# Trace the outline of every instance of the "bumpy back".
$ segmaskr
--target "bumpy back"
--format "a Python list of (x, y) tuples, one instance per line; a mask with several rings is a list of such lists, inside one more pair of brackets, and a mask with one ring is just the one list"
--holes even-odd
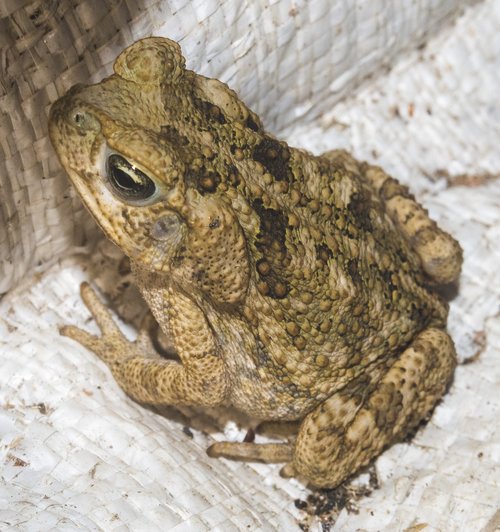
[(462, 3), (458, 0), (433, 1), (429, 0), (397, 5), (358, 0), (353, 4), (338, 2), (291, 3), (287, 1), (273, 2), (270, 7), (255, 2), (250, 8), (243, 0), (219, 3), (209, 14), (202, 6), (196, 7), (185, 1), (102, 2), (95, 0), (61, 1), (3, 2), (0, 8), (2, 56), (0, 95), (2, 118), (0, 122), (0, 294), (9, 290), (30, 270), (41, 267), (95, 239), (94, 226), (71, 191), (49, 143), (46, 125), (49, 105), (75, 83), (97, 81), (112, 71), (112, 63), (121, 50), (138, 38), (153, 34), (165, 35), (182, 43), (191, 68), (230, 83), (250, 106), (265, 117), (267, 130), (278, 132), (298, 120), (309, 121), (331, 109), (336, 102), (355, 88), (362, 79), (394, 61), (401, 52), (415, 48), (458, 14)]

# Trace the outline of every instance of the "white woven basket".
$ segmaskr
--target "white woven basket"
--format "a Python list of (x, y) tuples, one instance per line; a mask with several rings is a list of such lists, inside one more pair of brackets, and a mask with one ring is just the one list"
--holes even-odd
[[(0, 292), (5, 294), (0, 303), (0, 446), (3, 464), (0, 488), (0, 528), (7, 530), (301, 530), (485, 530), (500, 530), (500, 160), (500, 1), (423, 0), (388, 2), (384, 0), (300, 1), (198, 0), (64, 0), (34, 1), (0, 0), (1, 69), (0, 74)], [(251, 422), (231, 412), (169, 409), (159, 414), (143, 408), (126, 397), (96, 356), (57, 334), (59, 324), (72, 323), (97, 331), (79, 299), (78, 284), (88, 278), (102, 287), (121, 316), (133, 324), (140, 313), (136, 292), (129, 285), (119, 251), (102, 240), (59, 167), (45, 132), (48, 106), (74, 83), (97, 81), (110, 72), (113, 59), (127, 44), (147, 35), (163, 35), (180, 41), (190, 69), (226, 81), (261, 117), (267, 129), (291, 143), (318, 152), (341, 146), (382, 166), (410, 187), (440, 224), (460, 240), (466, 255), (459, 291), (452, 301), (449, 326), (464, 364), (457, 369), (454, 384), (428, 424), (409, 442), (391, 447), (375, 463), (378, 488), (362, 476), (347, 490), (313, 495), (296, 481), (279, 478), (279, 467), (209, 459), (204, 450), (213, 439), (241, 439)]]

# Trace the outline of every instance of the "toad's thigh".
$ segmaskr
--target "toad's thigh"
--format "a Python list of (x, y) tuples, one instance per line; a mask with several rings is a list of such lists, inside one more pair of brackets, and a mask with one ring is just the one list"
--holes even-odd
[(377, 166), (358, 162), (347, 152), (343, 150), (333, 150), (322, 155), (331, 161), (341, 165), (366, 180), (384, 203), (388, 214), (420, 258), (424, 270), (435, 283), (440, 284), (455, 282), (459, 276), (462, 262), (462, 251), (460, 246), (454, 238), (439, 228), (435, 221), (430, 218), (427, 211), (416, 201), (408, 189)]
[(429, 217), (428, 212), (415, 200), (406, 187), (387, 174), (381, 168), (364, 163), (362, 167), (363, 175), (377, 191), (385, 203), (388, 214), (420, 258), (424, 270), (433, 281), (438, 284), (444, 284), (456, 281), (460, 273), (462, 262), (462, 249), (456, 240), (438, 226), (436, 222)]
[(339, 392), (320, 405), (304, 419), (297, 438), (288, 474), (299, 474), (315, 485), (323, 487), (334, 487), (368, 463), (388, 445), (402, 438), (429, 414), (450, 383), (456, 362), (455, 350), (451, 339), (447, 333), (439, 329), (429, 328), (421, 333), (389, 369), (374, 389), (365, 396), (351, 396)]

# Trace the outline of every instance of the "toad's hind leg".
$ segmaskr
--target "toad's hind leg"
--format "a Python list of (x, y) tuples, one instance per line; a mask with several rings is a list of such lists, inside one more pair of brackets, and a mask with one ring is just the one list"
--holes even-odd
[(378, 193), (380, 197), (385, 203), (388, 214), (410, 243), (411, 246), (419, 256), (424, 270), (433, 281), (438, 284), (445, 284), (455, 282), (460, 274), (462, 262), (462, 249), (456, 240), (437, 226), (436, 222), (429, 218), (428, 213), (421, 205), (417, 203), (406, 187), (387, 174), (379, 167), (355, 161), (348, 153), (342, 150), (335, 150), (323, 155), (331, 160), (340, 162), (365, 178)]
[(451, 380), (456, 363), (453, 342), (445, 331), (438, 329), (430, 328), (423, 331), (395, 362), (371, 391), (346, 389), (332, 396), (310, 413), (303, 421), (295, 444), (293, 460), (286, 468), (286, 474), (303, 476), (317, 487), (335, 487), (373, 459), (387, 446), (403, 438), (426, 417), (443, 394)]

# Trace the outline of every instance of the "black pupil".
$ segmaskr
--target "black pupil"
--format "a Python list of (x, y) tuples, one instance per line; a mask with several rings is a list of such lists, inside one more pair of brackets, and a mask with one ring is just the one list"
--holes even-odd
[(139, 188), (140, 184), (133, 180), (131, 176), (127, 172), (116, 166), (111, 169), (112, 176), (115, 183), (117, 185), (121, 188), (127, 190), (133, 190)]
[(148, 176), (131, 164), (124, 157), (114, 154), (109, 156), (107, 163), (107, 172), (109, 181), (118, 195), (126, 199), (145, 199), (153, 195), (156, 189), (154, 182)]

